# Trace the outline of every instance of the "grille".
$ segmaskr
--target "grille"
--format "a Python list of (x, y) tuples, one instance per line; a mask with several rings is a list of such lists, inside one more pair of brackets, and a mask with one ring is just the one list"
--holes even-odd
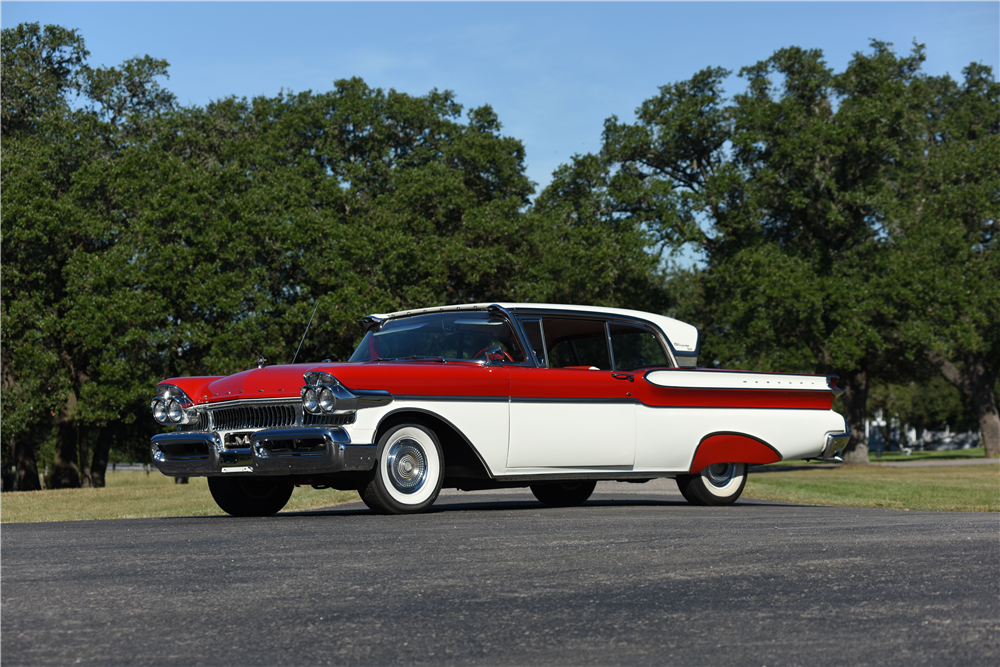
[[(212, 416), (212, 423), (215, 431), (252, 431), (264, 429), (295, 427), (300, 424), (304, 426), (336, 426), (353, 424), (357, 418), (355, 413), (336, 415), (321, 415), (303, 414), (301, 422), (298, 421), (298, 404), (266, 404), (264, 405), (244, 405), (209, 409)], [(207, 429), (207, 422), (202, 418), (197, 426)]]
[(270, 428), (278, 428), (295, 426), (296, 420), (296, 409), (291, 405), (264, 405), (260, 406), (242, 406), (214, 409), (212, 413), (214, 429), (218, 431), (239, 430), (256, 430)]
[(305, 413), (303, 423), (306, 426), (333, 425), (346, 425), (354, 423), (356, 419), (356, 413), (343, 414), (337, 415), (317, 415)]

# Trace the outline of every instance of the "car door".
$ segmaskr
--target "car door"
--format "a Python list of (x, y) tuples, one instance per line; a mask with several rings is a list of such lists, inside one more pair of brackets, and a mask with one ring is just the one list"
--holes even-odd
[(510, 366), (510, 434), (507, 469), (556, 468), (628, 468), (633, 465), (635, 454), (635, 401), (629, 374), (614, 372), (608, 345), (608, 327), (603, 320), (560, 317), (556, 318), (525, 318), (520, 322), (539, 363), (538, 367)]

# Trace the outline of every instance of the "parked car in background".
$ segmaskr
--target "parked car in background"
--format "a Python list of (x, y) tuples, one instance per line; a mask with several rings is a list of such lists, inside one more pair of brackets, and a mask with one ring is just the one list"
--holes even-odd
[(763, 373), (697, 368), (698, 332), (695, 327), (664, 316), (622, 309), (562, 305), (501, 303), (456, 305), (364, 317), (367, 332), (349, 361), (260, 366), (234, 375), (174, 378), (160, 382), (151, 406), (155, 420), (174, 431), (152, 437), (152, 459), (163, 474), (175, 476), (207, 476), (212, 496), (225, 512), (239, 516), (274, 514), (284, 506), (296, 485), (358, 490), (367, 506), (379, 513), (413, 513), (429, 509), (443, 486), (467, 491), (526, 486), (545, 505), (568, 506), (586, 502), (600, 479), (636, 483), (669, 476), (691, 504), (733, 504), (745, 487), (748, 465), (795, 459), (837, 460), (849, 437), (844, 419), (830, 409), (838, 390), (833, 376)]

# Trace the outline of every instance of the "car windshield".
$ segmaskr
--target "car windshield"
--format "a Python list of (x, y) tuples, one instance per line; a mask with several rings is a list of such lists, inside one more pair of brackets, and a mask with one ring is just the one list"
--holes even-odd
[(505, 319), (481, 312), (471, 313), (458, 312), (425, 315), (391, 320), (385, 323), (379, 331), (367, 333), (349, 361), (354, 362), (377, 360), (407, 359), (474, 360), (485, 360), (487, 350), (499, 347), (503, 352), (506, 360), (519, 363), (524, 361), (524, 356), (513, 330)]

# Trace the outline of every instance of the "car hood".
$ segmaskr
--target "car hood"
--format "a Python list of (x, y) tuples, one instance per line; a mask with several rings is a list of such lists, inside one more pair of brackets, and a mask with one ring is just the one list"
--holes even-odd
[(508, 388), (507, 372), (502, 366), (492, 367), (476, 363), (421, 361), (320, 363), (271, 366), (243, 371), (230, 376), (174, 378), (161, 382), (180, 388), (197, 404), (249, 399), (268, 399), (299, 398), (301, 388), (305, 385), (304, 374), (313, 371), (328, 373), (349, 389), (366, 390), (385, 390), (393, 393), (459, 395), (471, 392), (482, 396), (505, 396)]

